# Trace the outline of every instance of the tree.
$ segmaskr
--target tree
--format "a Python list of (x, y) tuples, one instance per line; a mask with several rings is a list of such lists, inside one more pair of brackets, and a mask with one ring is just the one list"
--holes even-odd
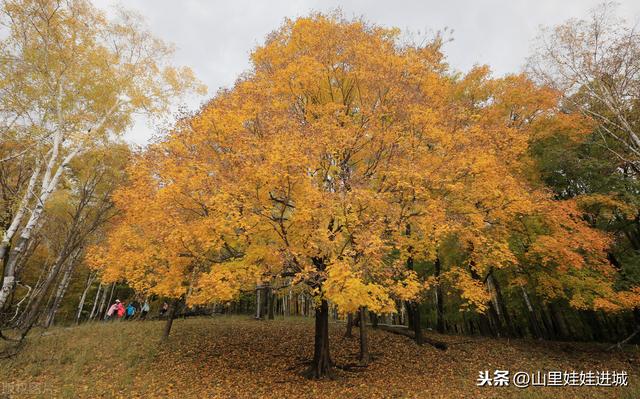
[(592, 10), (589, 20), (572, 20), (553, 28), (544, 30), (537, 39), (537, 46), (529, 60), (529, 72), (536, 79), (561, 91), (567, 106), (580, 112), (594, 121), (597, 125), (596, 129), (602, 138), (602, 144), (608, 148), (612, 155), (633, 167), (636, 174), (640, 165), (640, 136), (638, 102), (640, 93), (640, 35), (622, 19), (616, 16), (616, 6), (612, 3), (606, 3)]
[[(492, 79), (487, 67), (477, 67), (464, 76), (450, 73), (440, 51), (441, 38), (419, 45), (400, 43), (398, 30), (381, 28), (359, 20), (346, 21), (340, 15), (316, 15), (287, 22), (251, 55), (253, 67), (229, 90), (219, 92), (199, 113), (183, 119), (166, 138), (139, 156), (130, 170), (131, 181), (115, 198), (124, 215), (109, 236), (107, 246), (94, 249), (96, 266), (104, 268), (107, 278), (124, 279), (136, 288), (175, 297), (186, 296), (188, 304), (232, 300), (245, 288), (286, 277), (312, 294), (315, 306), (314, 356), (307, 375), (319, 379), (331, 374), (328, 327), (329, 301), (346, 314), (366, 309), (376, 314), (396, 311), (396, 300), (416, 302), (435, 281), (419, 274), (413, 266), (439, 260), (438, 284), (446, 285), (463, 299), (463, 306), (485, 312), (492, 297), (485, 282), (494, 269), (512, 270), (528, 266), (511, 242), (518, 231), (512, 228), (522, 217), (574, 224), (539, 231), (533, 247), (554, 251), (542, 264), (578, 269), (592, 263), (602, 271), (598, 284), (609, 284), (603, 250), (607, 242), (565, 206), (557, 203), (537, 178), (528, 152), (533, 139), (562, 126), (582, 132), (582, 119), (559, 112), (556, 92), (536, 86), (523, 75)], [(459, 263), (440, 262), (439, 251), (446, 241), (456, 241)], [(586, 239), (567, 237), (575, 229), (588, 235)], [(596, 297), (584, 299), (584, 306), (597, 306)], [(562, 251), (561, 243), (573, 245)]]
[[(110, 21), (87, 1), (21, 0), (3, 2), (0, 11), (0, 24), (4, 31), (0, 48), (0, 90), (0, 122), (3, 146), (2, 163), (16, 163), (19, 176), (29, 176), (15, 179), (13, 198), (3, 203), (6, 221), (0, 251), (4, 272), (0, 298), (0, 308), (4, 307), (16, 284), (16, 268), (39, 227), (47, 205), (72, 161), (77, 157), (113, 135), (119, 135), (131, 123), (134, 112), (145, 112), (154, 115), (165, 111), (172, 98), (192, 89), (200, 88), (189, 69), (172, 67), (167, 62), (172, 49), (146, 32), (138, 16), (122, 11), (116, 21)], [(3, 145), (6, 137), (10, 145)]]
[(529, 60), (529, 74), (535, 79), (560, 90), (563, 95), (562, 105), (566, 112), (581, 112), (590, 123), (587, 140), (576, 140), (570, 132), (561, 130), (535, 144), (534, 151), (545, 182), (551, 187), (559, 198), (572, 199), (592, 226), (612, 233), (615, 240), (607, 255), (617, 271), (615, 290), (604, 297), (619, 303), (625, 301), (627, 308), (635, 308), (636, 324), (640, 323), (640, 312), (636, 306), (640, 301), (637, 297), (640, 272), (637, 266), (640, 255), (640, 221), (638, 208), (639, 136), (638, 99), (640, 95), (640, 37), (635, 28), (617, 16), (615, 4), (607, 3), (592, 10), (588, 19), (572, 20), (553, 28), (544, 29), (538, 38), (538, 44)]
[[(30, 294), (28, 303), (17, 322), (2, 327), (18, 327), (21, 339), (25, 336), (44, 311), (44, 324), (46, 328), (51, 324), (65, 294), (74, 272), (81, 260), (87, 246), (94, 240), (96, 235), (116, 213), (110, 196), (123, 179), (124, 169), (130, 154), (128, 146), (121, 144), (111, 144), (82, 154), (71, 162), (61, 188), (57, 191), (47, 205), (47, 212), (44, 225), (39, 233), (47, 237), (46, 244), (39, 245), (39, 249), (46, 252), (52, 261), (45, 271), (40, 259), (28, 264), (24, 268), (36, 269), (41, 275)], [(42, 305), (50, 290), (53, 296), (50, 305), (44, 310)]]

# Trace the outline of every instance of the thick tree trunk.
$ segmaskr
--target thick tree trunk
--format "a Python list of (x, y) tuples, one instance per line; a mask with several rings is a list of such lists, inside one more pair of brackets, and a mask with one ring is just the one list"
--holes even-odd
[(27, 188), (18, 208), (14, 214), (11, 222), (4, 233), (2, 240), (0, 243), (0, 261), (4, 267), (8, 260), (8, 256), (11, 244), (11, 240), (17, 231), (27, 210), (30, 201), (33, 195), (36, 182), (40, 172), (40, 160), (38, 159), (29, 181)]
[(348, 314), (347, 312), (347, 329), (344, 334), (345, 338), (353, 338), (353, 313), (349, 312)]
[(329, 338), (328, 319), (329, 317), (328, 304), (326, 300), (322, 299), (320, 306), (317, 307), (315, 311), (315, 330), (314, 351), (314, 355), (311, 366), (307, 373), (308, 377), (312, 379), (319, 379), (329, 377), (331, 373), (332, 362), (330, 357), (329, 346)]
[(350, 311), (347, 315), (347, 322), (345, 336), (347, 338), (353, 338), (353, 332), (352, 334), (353, 324), (353, 315)]
[(270, 320), (274, 320), (274, 307), (276, 300), (276, 298), (271, 287), (268, 287), (267, 290), (268, 300), (269, 298), (268, 307), (268, 319)]
[(28, 240), (20, 236), (17, 243), (9, 252), (5, 262), (2, 285), (0, 289), (0, 309), (3, 309), (14, 290), (16, 285), (16, 270), (18, 262), (20, 259), (20, 255), (26, 248)]
[(369, 364), (370, 360), (370, 356), (369, 352), (366, 322), (367, 316), (367, 311), (366, 307), (360, 307), (359, 312), (359, 317), (360, 321), (359, 332), (360, 343), (359, 347), (360, 349), (359, 356), (359, 360), (360, 364), (365, 365)]
[(169, 336), (172, 328), (173, 321), (175, 317), (180, 301), (180, 299), (174, 299), (171, 303), (168, 310), (167, 319), (164, 327), (162, 336), (162, 340), (166, 340)]
[[(415, 341), (418, 345), (422, 345), (423, 341), (421, 325), (420, 313), (419, 304), (416, 300), (411, 302), (407, 302), (409, 316), (408, 316), (410, 328), (412, 327), (414, 332), (414, 337)], [(409, 256), (406, 261), (408, 270), (413, 270), (414, 266), (414, 261), (412, 256)], [(407, 235), (410, 235), (411, 232), (410, 225), (407, 225)], [(411, 253), (411, 248), (409, 250)]]
[(407, 325), (409, 329), (413, 330), (413, 307), (412, 302), (408, 301), (404, 301), (406, 312), (407, 318), (406, 316), (407, 321)]
[(423, 340), (421, 322), (420, 308), (418, 302), (413, 302), (412, 306), (413, 316), (413, 328), (415, 340), (416, 344), (421, 345), (423, 344)]

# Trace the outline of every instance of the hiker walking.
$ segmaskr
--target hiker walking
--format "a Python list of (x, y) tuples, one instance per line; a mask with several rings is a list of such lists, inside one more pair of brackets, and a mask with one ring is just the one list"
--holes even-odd
[(126, 320), (132, 319), (135, 314), (136, 310), (136, 309), (132, 302), (129, 302), (129, 303), (126, 308), (126, 312), (125, 319)]
[(115, 320), (118, 316), (118, 308), (122, 306), (119, 299), (116, 299), (116, 300), (109, 308), (106, 314), (105, 319), (106, 320)]
[(118, 300), (116, 300), (116, 310), (117, 320), (122, 320), (122, 319), (125, 314), (125, 308), (123, 304)]
[(140, 318), (143, 320), (145, 320), (148, 313), (150, 309), (150, 307), (146, 299), (141, 309), (141, 313)]

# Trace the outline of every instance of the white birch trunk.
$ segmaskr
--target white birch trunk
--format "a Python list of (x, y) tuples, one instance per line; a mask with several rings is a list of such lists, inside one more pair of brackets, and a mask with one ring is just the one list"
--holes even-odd
[(78, 308), (76, 315), (76, 324), (79, 324), (87, 294), (92, 285), (95, 278), (95, 274), (91, 273), (89, 273), (85, 287), (82, 293), (79, 301)]
[[(7, 300), (15, 288), (16, 282), (15, 272), (17, 264), (22, 256), (25, 249), (38, 225), (45, 208), (46, 203), (51, 195), (56, 189), (64, 171), (68, 165), (83, 149), (82, 144), (79, 144), (68, 153), (61, 161), (57, 168), (54, 168), (60, 157), (60, 148), (64, 140), (63, 133), (64, 122), (62, 118), (61, 110), (60, 106), (63, 93), (62, 80), (59, 84), (58, 105), (58, 111), (59, 125), (54, 137), (54, 141), (42, 180), (40, 192), (35, 206), (28, 221), (22, 230), (18, 241), (14, 248), (10, 252), (8, 261), (4, 266), (4, 277), (2, 285), (0, 289), (0, 310), (4, 307)], [(100, 120), (88, 129), (90, 132), (93, 128), (100, 129), (111, 114), (121, 105), (117, 101), (105, 114)]]
[(32, 198), (37, 179), (40, 173), (40, 161), (38, 160), (31, 176), (25, 193), (16, 212), (8, 229), (3, 233), (3, 237), (0, 243), (0, 262), (4, 263), (3, 261), (8, 250), (12, 239), (19, 227), (26, 212), (29, 202)]
[(497, 292), (495, 288), (495, 285), (492, 274), (489, 274), (487, 280), (487, 286), (490, 292), (491, 296), (491, 300), (498, 316), (501, 316), (501, 310), (498, 301), (497, 296)]
[[(23, 254), (25, 249), (30, 241), (35, 228), (38, 224), (43, 213), (46, 203), (50, 196), (57, 186), (64, 169), (80, 150), (80, 147), (78, 147), (67, 155), (50, 180), (45, 186), (43, 178), (43, 190), (37, 198), (37, 203), (27, 223), (21, 232), (18, 242), (9, 254), (9, 258), (5, 266), (5, 272), (2, 287), (0, 290), (0, 309), (3, 308), (7, 300), (15, 288), (15, 276), (16, 266)], [(51, 161), (45, 172), (45, 178), (51, 175), (51, 171), (48, 167), (52, 167)], [(56, 152), (52, 151), (52, 158)]]
[(102, 285), (103, 284), (99, 283), (98, 289), (97, 289), (92, 308), (89, 316), (89, 320), (93, 320), (95, 316), (95, 314), (100, 297), (101, 289), (102, 289)]
[(51, 307), (46, 317), (45, 324), (44, 323), (45, 328), (50, 327), (53, 323), (55, 316), (69, 285), (72, 276), (75, 269), (76, 261), (75, 257), (69, 260), (69, 264), (66, 269), (64, 273), (63, 277), (59, 284)]

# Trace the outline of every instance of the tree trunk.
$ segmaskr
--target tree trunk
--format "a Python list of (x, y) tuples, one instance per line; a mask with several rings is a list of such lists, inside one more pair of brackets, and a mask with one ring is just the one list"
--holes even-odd
[(412, 302), (408, 301), (404, 301), (406, 312), (407, 318), (406, 316), (407, 321), (407, 325), (409, 329), (413, 330), (414, 326), (413, 321), (413, 306)]
[(282, 298), (282, 316), (288, 316), (288, 309), (286, 300), (287, 296), (285, 293)]
[(489, 301), (488, 306), (488, 318), (491, 326), (497, 337), (502, 337), (504, 334), (501, 322), (495, 307), (493, 301)]
[(413, 328), (415, 340), (416, 344), (421, 345), (423, 344), (423, 340), (421, 324), (420, 310), (418, 302), (413, 302), (412, 306), (413, 316)]
[(180, 300), (181, 299), (174, 299), (171, 303), (168, 310), (167, 319), (164, 327), (162, 336), (162, 340), (167, 340), (170, 334), (173, 322)]
[(78, 308), (76, 316), (76, 325), (79, 324), (87, 294), (91, 287), (95, 278), (95, 275), (91, 272), (90, 272), (87, 277), (87, 281), (86, 282), (85, 287), (82, 293), (79, 301)]
[(274, 307), (276, 300), (276, 298), (271, 287), (267, 287), (268, 300), (269, 298), (268, 307), (268, 319), (270, 320), (274, 320)]
[(367, 312), (368, 314), (366, 307), (360, 307), (359, 312), (360, 324), (359, 329), (360, 345), (359, 360), (360, 364), (365, 365), (369, 364), (370, 360), (370, 357), (368, 345), (368, 341), (366, 324)]
[(271, 305), (272, 299), (270, 294), (270, 290), (268, 286), (263, 287), (264, 303), (264, 307), (262, 312), (264, 316), (265, 320), (269, 318), (269, 312)]
[[(414, 337), (416, 344), (421, 345), (423, 340), (422, 335), (419, 304), (416, 300), (411, 302), (407, 302), (409, 315), (408, 317), (409, 321), (410, 329), (413, 328), (414, 333)], [(409, 256), (406, 261), (408, 270), (413, 270), (414, 266), (414, 261), (412, 256)], [(411, 232), (410, 225), (407, 225), (407, 235), (410, 235)], [(409, 250), (411, 253), (411, 248)]]
[(569, 334), (567, 326), (559, 308), (557, 304), (551, 301), (548, 306), (551, 313), (553, 325), (556, 331), (556, 336), (561, 339), (564, 340), (568, 338)]
[(7, 262), (12, 239), (18, 229), (27, 210), (30, 200), (33, 195), (36, 182), (40, 172), (40, 160), (38, 159), (29, 181), (27, 188), (18, 208), (13, 216), (12, 220), (3, 235), (2, 241), (0, 243), (0, 260), (4, 270)]
[(372, 312), (368, 312), (371, 320), (372, 328), (377, 328), (378, 326), (379, 318), (378, 314)]
[[(109, 304), (107, 301), (107, 296), (109, 295), (109, 299), (110, 298), (112, 297), (108, 293), (108, 286), (104, 286), (103, 293), (98, 312), (96, 316), (99, 320), (103, 318), (104, 318), (104, 314), (105, 312), (108, 308)], [(115, 283), (111, 283), (111, 292), (112, 294), (115, 284)]]
[(116, 282), (113, 282), (112, 285), (110, 292), (109, 297), (106, 304), (105, 312), (106, 314), (106, 312), (111, 304), (112, 304), (114, 294), (116, 285)]
[(520, 286), (527, 310), (528, 318), (530, 326), (531, 331), (534, 338), (543, 339), (545, 337), (540, 327), (540, 324), (534, 309), (524, 286)]
[(434, 264), (436, 281), (436, 311), (437, 315), (436, 320), (436, 330), (440, 333), (445, 333), (444, 314), (443, 294), (442, 287), (440, 281), (441, 269), (441, 265), (439, 257), (437, 256)]
[(71, 259), (58, 286), (53, 302), (51, 306), (48, 310), (44, 324), (44, 328), (49, 328), (53, 323), (56, 314), (62, 300), (66, 292), (71, 279), (72, 274), (75, 268), (75, 259)]
[(503, 319), (506, 326), (506, 332), (508, 336), (514, 337), (516, 334), (507, 308), (504, 299), (500, 285), (498, 281), (494, 276), (492, 271), (488, 274), (487, 282), (492, 293), (495, 293), (495, 299), (496, 311), (498, 312), (498, 316), (502, 316), (502, 320)]
[(259, 288), (256, 288), (256, 319), (260, 319), (261, 317), (261, 287), (257, 287)]
[(320, 306), (317, 307), (315, 311), (315, 330), (314, 355), (311, 366), (307, 373), (308, 377), (312, 379), (319, 379), (329, 377), (331, 373), (332, 362), (330, 357), (329, 346), (329, 338), (328, 319), (329, 317), (328, 304), (326, 300), (322, 298)]
[(57, 186), (63, 171), (71, 160), (77, 155), (79, 148), (70, 152), (62, 161), (55, 171), (53, 169), (58, 159), (58, 151), (62, 141), (62, 131), (55, 133), (54, 140), (54, 144), (42, 181), (42, 186), (37, 197), (37, 201), (26, 224), (21, 230), (20, 235), (16, 244), (9, 253), (8, 258), (4, 266), (4, 276), (0, 293), (0, 309), (3, 309), (9, 297), (14, 291), (16, 284), (16, 278), (15, 274), (17, 265), (21, 261), (25, 251), (32, 238), (33, 232), (37, 230), (48, 199)]
[(353, 338), (353, 332), (352, 334), (353, 324), (353, 315), (350, 311), (347, 315), (347, 323), (346, 327), (345, 338)]
[[(73, 268), (80, 250), (75, 248), (72, 253), (67, 254), (63, 253), (59, 254), (57, 259), (46, 278), (40, 291), (34, 298), (29, 308), (24, 311), (26, 316), (21, 323), (20, 328), (20, 335), (25, 336), (35, 323), (41, 310), (40, 306), (43, 299), (56, 279), (60, 271), (66, 266), (67, 270)], [(65, 281), (64, 276), (59, 289), (60, 295), (64, 295), (64, 290), (67, 288), (62, 286)]]
[(93, 305), (89, 316), (89, 320), (93, 320), (96, 314), (96, 310), (98, 309), (97, 305), (99, 301), (102, 288), (102, 284), (100, 283), (99, 283), (93, 303)]

